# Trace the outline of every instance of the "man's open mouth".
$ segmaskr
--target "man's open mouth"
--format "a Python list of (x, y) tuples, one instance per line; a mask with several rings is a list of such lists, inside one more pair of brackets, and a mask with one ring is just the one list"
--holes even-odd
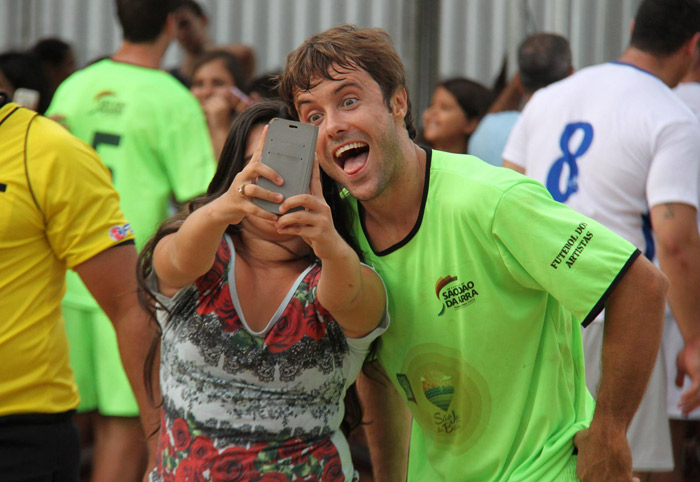
[(336, 150), (333, 157), (337, 165), (347, 174), (353, 174), (360, 170), (363, 167), (367, 160), (369, 149), (368, 143), (360, 142), (353, 142), (342, 146)]

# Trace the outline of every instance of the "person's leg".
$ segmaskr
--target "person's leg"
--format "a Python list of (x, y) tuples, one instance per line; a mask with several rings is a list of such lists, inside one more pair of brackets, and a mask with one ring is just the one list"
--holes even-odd
[(652, 481), (657, 474), (667, 474), (674, 470), (674, 464), (670, 426), (667, 413), (666, 380), (666, 371), (663, 356), (663, 347), (661, 347), (644, 396), (628, 430), (627, 435), (632, 451), (635, 474), (642, 481)]
[(670, 419), (670, 422), (674, 462), (674, 470), (671, 472), (653, 474), (650, 480), (652, 482), (684, 482), (684, 449), (685, 447), (686, 421)]
[(91, 310), (69, 302), (63, 301), (62, 309), (67, 337), (69, 342), (69, 353), (70, 361), (80, 398), (80, 403), (74, 416), (74, 420), (77, 426), (80, 438), (81, 452), (81, 480), (87, 480), (91, 471), (94, 433), (94, 418), (97, 414), (97, 402), (98, 402), (94, 361), (94, 337)]
[(94, 448), (92, 480), (96, 482), (118, 482), (141, 481), (145, 472), (147, 460), (147, 454), (145, 442), (140, 422), (137, 417), (117, 417), (111, 416), (107, 417), (100, 415), (96, 418), (96, 439)]
[(99, 413), (96, 419), (95, 442), (93, 457), (93, 467), (92, 480), (96, 482), (138, 482), (142, 480), (147, 462), (147, 449), (144, 435), (139, 418), (138, 406), (120, 360), (116, 335), (109, 319), (101, 311), (94, 314), (93, 322), (95, 343), (95, 352), (100, 354), (95, 360)]

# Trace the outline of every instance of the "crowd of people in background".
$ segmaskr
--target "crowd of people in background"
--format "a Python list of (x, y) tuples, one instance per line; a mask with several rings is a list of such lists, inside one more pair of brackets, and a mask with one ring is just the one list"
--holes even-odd
[[(80, 66), (68, 41), (43, 38), (26, 50), (0, 53), (0, 305), (9, 307), (7, 320), (0, 325), (0, 357), (7, 365), (0, 378), (0, 480), (127, 482), (191, 480), (455, 481), (700, 480), (700, 215), (700, 0), (642, 0), (631, 30), (629, 47), (615, 61), (575, 71), (569, 39), (551, 32), (533, 32), (517, 45), (517, 70), (505, 85), (488, 86), (466, 76), (440, 79), (424, 112), (413, 111), (403, 64), (384, 30), (343, 25), (312, 36), (291, 52), (281, 70), (257, 73), (254, 45), (213, 43), (205, 10), (194, 0), (114, 0), (122, 37), (118, 50)], [(318, 127), (316, 163), (309, 193), (286, 199), (255, 184), (261, 176), (280, 186), (284, 181), (260, 160), (268, 122), (275, 118), (298, 120)], [(175, 40), (184, 53), (179, 66), (162, 66), (164, 53)], [(281, 203), (283, 216), (268, 213), (254, 203), (255, 198)]]

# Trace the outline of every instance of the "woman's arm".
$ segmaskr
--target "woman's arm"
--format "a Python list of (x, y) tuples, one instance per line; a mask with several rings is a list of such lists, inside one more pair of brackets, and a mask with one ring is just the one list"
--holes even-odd
[[(189, 215), (178, 231), (165, 237), (159, 241), (154, 250), (153, 265), (158, 278), (160, 291), (167, 296), (174, 294), (178, 289), (191, 283), (204, 274), (212, 267), (221, 238), (227, 227), (232, 224), (239, 224), (247, 215), (254, 215), (272, 221), (276, 219), (275, 215), (260, 208), (251, 201), (251, 196), (279, 203), (283, 198), (280, 194), (271, 192), (254, 184), (257, 177), (265, 177), (277, 184), (283, 184), (280, 176), (271, 168), (259, 162), (265, 134), (264, 130), (252, 159), (244, 169), (237, 174), (227, 192), (218, 198)], [(243, 185), (244, 192), (238, 192)]]
[(295, 207), (304, 207), (304, 211), (298, 211), (286, 214), (277, 220), (277, 227), (280, 232), (299, 235), (310, 245), (322, 263), (321, 275), (317, 289), (317, 298), (321, 305), (330, 312), (349, 337), (361, 337), (373, 330), (381, 321), (386, 305), (386, 294), (382, 280), (372, 269), (361, 265), (358, 256), (342, 238), (334, 228), (330, 208), (324, 199), (321, 190), (319, 166), (315, 163), (312, 176), (310, 193), (291, 197), (281, 204), (280, 212), (285, 212)]

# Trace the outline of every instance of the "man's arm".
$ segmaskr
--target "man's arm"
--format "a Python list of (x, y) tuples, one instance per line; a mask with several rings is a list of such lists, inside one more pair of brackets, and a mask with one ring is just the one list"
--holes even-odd
[[(157, 335), (152, 321), (147, 313), (140, 307), (137, 297), (136, 269), (137, 255), (134, 244), (126, 244), (113, 247), (76, 266), (74, 270), (78, 273), (88, 289), (112, 322), (116, 332), (122, 362), (138, 403), (143, 430), (147, 438), (160, 427), (159, 409), (149, 400), (144, 380), (144, 366), (146, 357), (152, 341)], [(159, 403), (160, 397), (158, 378), (159, 358), (155, 359), (152, 375), (155, 403)], [(154, 466), (156, 435), (147, 439), (149, 451), (149, 468)]]
[(700, 297), (699, 293), (700, 281), (700, 239), (697, 222), (697, 211), (692, 205), (677, 203), (668, 203), (652, 207), (650, 213), (652, 226), (658, 240), (658, 256), (661, 269), (668, 277), (670, 282), (668, 297), (669, 304), (683, 336), (685, 346), (678, 358), (679, 365), (677, 384), (681, 386), (684, 375), (689, 375), (693, 385), (682, 395), (681, 404), (683, 412), (687, 414), (700, 404)]
[(386, 482), (404, 482), (407, 477), (408, 452), (410, 439), (411, 417), (409, 410), (378, 362), (374, 360), (366, 368), (369, 374), (361, 372), (356, 382), (357, 389), (364, 413), (363, 420), (365, 433), (367, 438), (373, 470), (374, 480)]
[(626, 436), (627, 429), (644, 393), (655, 362), (662, 335), (665, 296), (668, 284), (664, 275), (643, 256), (639, 256), (611, 293), (605, 305), (606, 310), (601, 363), (602, 367), (601, 380), (593, 419), (589, 428), (578, 433), (574, 440), (578, 450), (577, 475), (584, 481), (633, 481), (631, 452)]

